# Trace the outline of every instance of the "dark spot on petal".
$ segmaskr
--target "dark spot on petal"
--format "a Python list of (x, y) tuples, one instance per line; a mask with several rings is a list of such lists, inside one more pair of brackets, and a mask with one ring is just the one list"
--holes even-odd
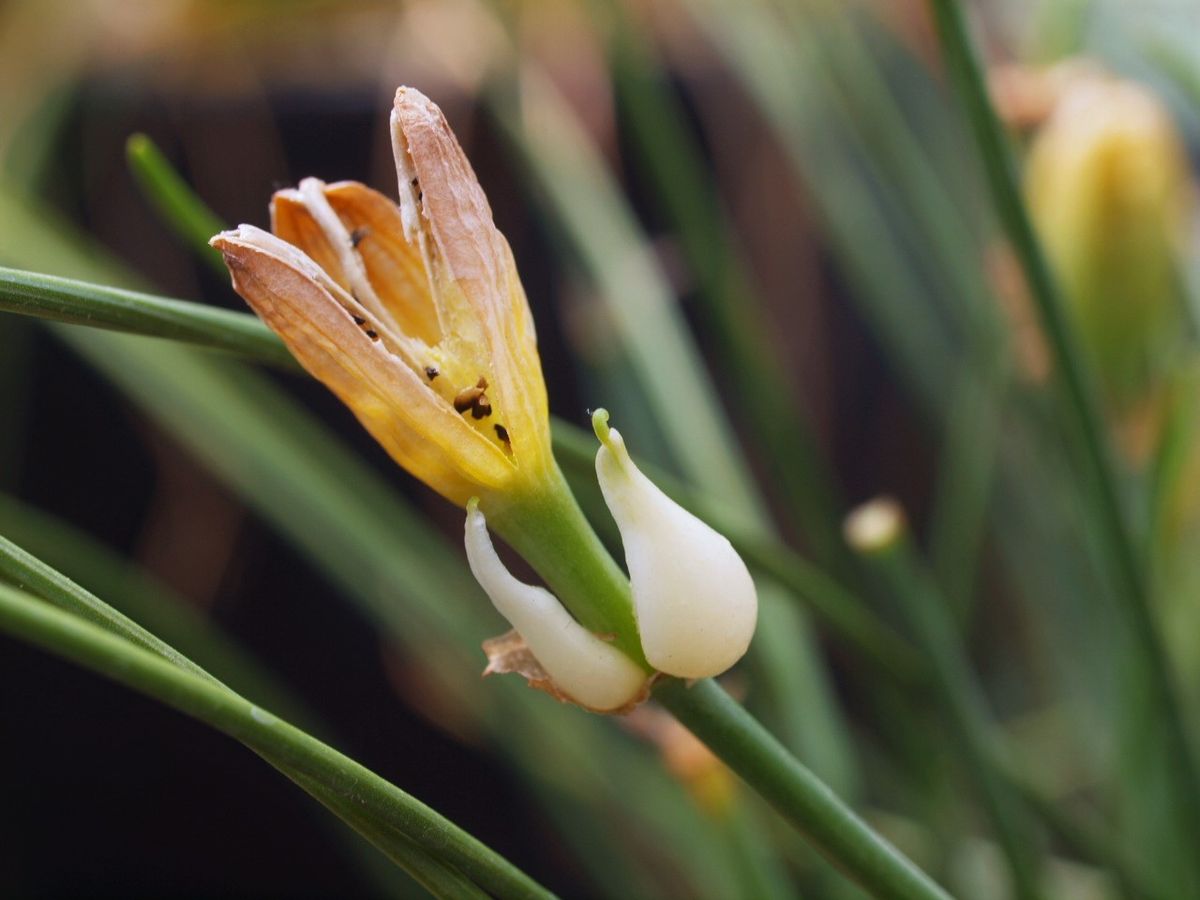
[(507, 445), (510, 445), (510, 438), (507, 429), (502, 424), (496, 423), (494, 428), (498, 438)]
[(485, 393), (488, 383), (485, 377), (480, 376), (475, 386), (466, 388), (458, 392), (453, 401), (454, 407), (460, 414), (470, 410), (473, 417), (478, 420), (491, 414), (492, 407)]
[(356, 325), (361, 326), (366, 326), (366, 319), (362, 317), (352, 313), (352, 317)]
[(364, 227), (354, 229), (349, 236), (350, 243), (352, 248), (357, 248), (361, 241), (369, 234), (369, 229)]
[(453, 404), (457, 412), (463, 413), (473, 408), (480, 395), (482, 394), (482, 390), (477, 387), (470, 387), (464, 389), (457, 394), (453, 400)]
[(379, 336), (377, 332), (372, 329), (368, 328), (365, 333), (372, 340), (378, 340)]
[(424, 373), (429, 381), (433, 381), (440, 373), (436, 366), (425, 366)]

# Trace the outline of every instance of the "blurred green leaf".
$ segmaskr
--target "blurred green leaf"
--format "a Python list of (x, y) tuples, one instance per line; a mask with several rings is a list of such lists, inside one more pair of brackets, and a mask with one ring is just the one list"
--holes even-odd
[[(120, 604), (118, 611), (139, 624), (257, 705), (272, 710), (316, 737), (328, 740), (328, 733), (307, 704), (218, 628), (209, 619), (144, 570), (118, 556), (102, 544), (64, 522), (9, 496), (0, 495), (0, 532), (78, 585), (87, 585), (90, 593), (106, 596)], [(412, 888), (379, 855), (320, 812), (321, 821), (336, 828), (335, 839), (344, 843), (347, 853), (372, 880), (373, 888), (388, 896), (408, 896)]]
[(647, 175), (646, 181), (670, 218), (691, 271), (697, 279), (697, 292), (721, 361), (718, 368), (730, 379), (737, 402), (732, 412), (751, 426), (759, 455), (766, 461), (771, 481), (785, 493), (789, 505), (798, 515), (817, 559), (830, 566), (845, 556), (838, 525), (842, 513), (835, 480), (789, 386), (789, 378), (775, 353), (775, 345), (750, 276), (734, 248), (713, 183), (686, 124), (683, 113), (653, 63), (646, 40), (616, 11), (610, 39), (610, 64), (620, 109)]
[[(0, 585), (0, 624), (14, 635), (139, 690), (239, 740), (298, 783), (420, 881), (440, 896), (461, 896), (445, 886), (463, 883), (460, 876), (437, 861), (444, 858), (498, 894), (514, 897), (552, 896), (511, 864), (424, 805), (350, 759), (236, 694), (178, 651), (6, 539), (0, 537), (0, 571), (13, 582), (32, 589), (63, 611), (59, 612), (18, 590)], [(391, 832), (398, 832), (404, 839), (393, 842)]]
[(129, 167), (147, 198), (161, 217), (190, 244), (200, 258), (222, 277), (228, 274), (218, 251), (208, 245), (208, 240), (224, 229), (222, 222), (191, 190), (150, 137), (144, 134), (133, 134), (126, 141), (126, 154)]

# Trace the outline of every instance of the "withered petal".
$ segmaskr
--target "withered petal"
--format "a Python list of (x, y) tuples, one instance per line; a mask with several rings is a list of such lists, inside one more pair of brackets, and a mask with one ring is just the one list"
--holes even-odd
[(288, 188), (276, 192), (272, 197), (270, 205), (271, 231), (278, 237), (299, 249), (314, 262), (345, 290), (350, 290), (349, 279), (342, 266), (341, 259), (316, 220), (309, 212), (298, 189)]
[(417, 247), (405, 239), (399, 209), (395, 203), (382, 194), (357, 182), (346, 181), (321, 186), (323, 195), (344, 226), (348, 247), (335, 248), (307, 205), (302, 192), (296, 189), (279, 190), (272, 198), (272, 232), (302, 250), (321, 266), (346, 290), (352, 290), (352, 280), (344, 265), (344, 254), (353, 251), (361, 262), (374, 293), (400, 330), (431, 346), (439, 341), (440, 328), (428, 278)]
[(405, 239), (399, 208), (396, 203), (381, 193), (356, 182), (340, 182), (329, 186), (326, 191), (327, 199), (349, 230), (357, 236), (357, 250), (365, 265), (370, 279), (383, 303), (403, 330), (432, 346), (440, 339), (441, 330), (428, 276), (424, 269), (418, 248)]
[(334, 294), (340, 289), (318, 265), (293, 246), (263, 230), (245, 225), (214, 237), (210, 243), (222, 252), (235, 289), (283, 340), (301, 364), (340, 398), (396, 461), (452, 501), (462, 504), (481, 487), (502, 487), (513, 475), (513, 466), (496, 446), (484, 438), (423, 384), (413, 369), (365, 334)]
[(510, 247), (493, 222), (491, 209), (471, 166), (439, 108), (421, 92), (403, 86), (397, 91), (392, 118), (392, 135), (400, 187), (401, 214), (411, 241), (425, 240), (437, 278), (453, 283), (453, 292), (444, 290), (438, 304), (453, 306), (461, 299), (467, 304), (474, 331), (487, 345), (493, 364), (493, 394), (507, 418), (506, 425), (516, 460), (545, 460), (548, 437), (548, 410), (532, 316), (517, 274)]

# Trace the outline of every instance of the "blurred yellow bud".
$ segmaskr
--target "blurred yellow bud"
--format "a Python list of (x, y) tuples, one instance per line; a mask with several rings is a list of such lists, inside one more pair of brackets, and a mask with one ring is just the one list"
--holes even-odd
[(1052, 114), (1033, 139), (1027, 164), (1026, 189), (1029, 206), (1051, 262), (1073, 308), (1080, 336), (1101, 378), (1110, 406), (1118, 410), (1140, 400), (1153, 378), (1178, 308), (1174, 266), (1185, 225), (1191, 189), (1185, 154), (1168, 113), (1154, 95), (1140, 85), (1095, 73), (1072, 80), (1063, 89)]

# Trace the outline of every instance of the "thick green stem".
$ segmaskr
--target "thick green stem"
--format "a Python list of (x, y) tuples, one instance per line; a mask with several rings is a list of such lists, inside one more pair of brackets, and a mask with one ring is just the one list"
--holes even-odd
[(744, 780), (798, 828), (832, 862), (874, 896), (894, 900), (949, 900), (949, 895), (914, 864), (870, 828), (816, 776), (789, 754), (783, 746), (710, 678), (689, 686), (678, 679), (666, 679), (655, 689), (655, 697)]
[[(1200, 846), (1200, 780), (1164, 644), (1149, 606), (1149, 594), (1138, 551), (1122, 508), (1114, 465), (1088, 372), (1067, 319), (1067, 313), (1021, 197), (1005, 133), (989, 100), (983, 72), (970, 40), (959, 0), (931, 0), (948, 71), (960, 92), (984, 166), (994, 206), (1022, 267), (1054, 357), (1056, 372), (1067, 401), (1067, 411), (1082, 438), (1084, 481), (1092, 495), (1089, 500), (1105, 534), (1109, 561), (1117, 581), (1116, 594), (1150, 691), (1148, 701), (1157, 707), (1179, 795), (1174, 807), (1178, 824), (1191, 848)], [(1192, 890), (1200, 890), (1200, 853), (1192, 853)]]

